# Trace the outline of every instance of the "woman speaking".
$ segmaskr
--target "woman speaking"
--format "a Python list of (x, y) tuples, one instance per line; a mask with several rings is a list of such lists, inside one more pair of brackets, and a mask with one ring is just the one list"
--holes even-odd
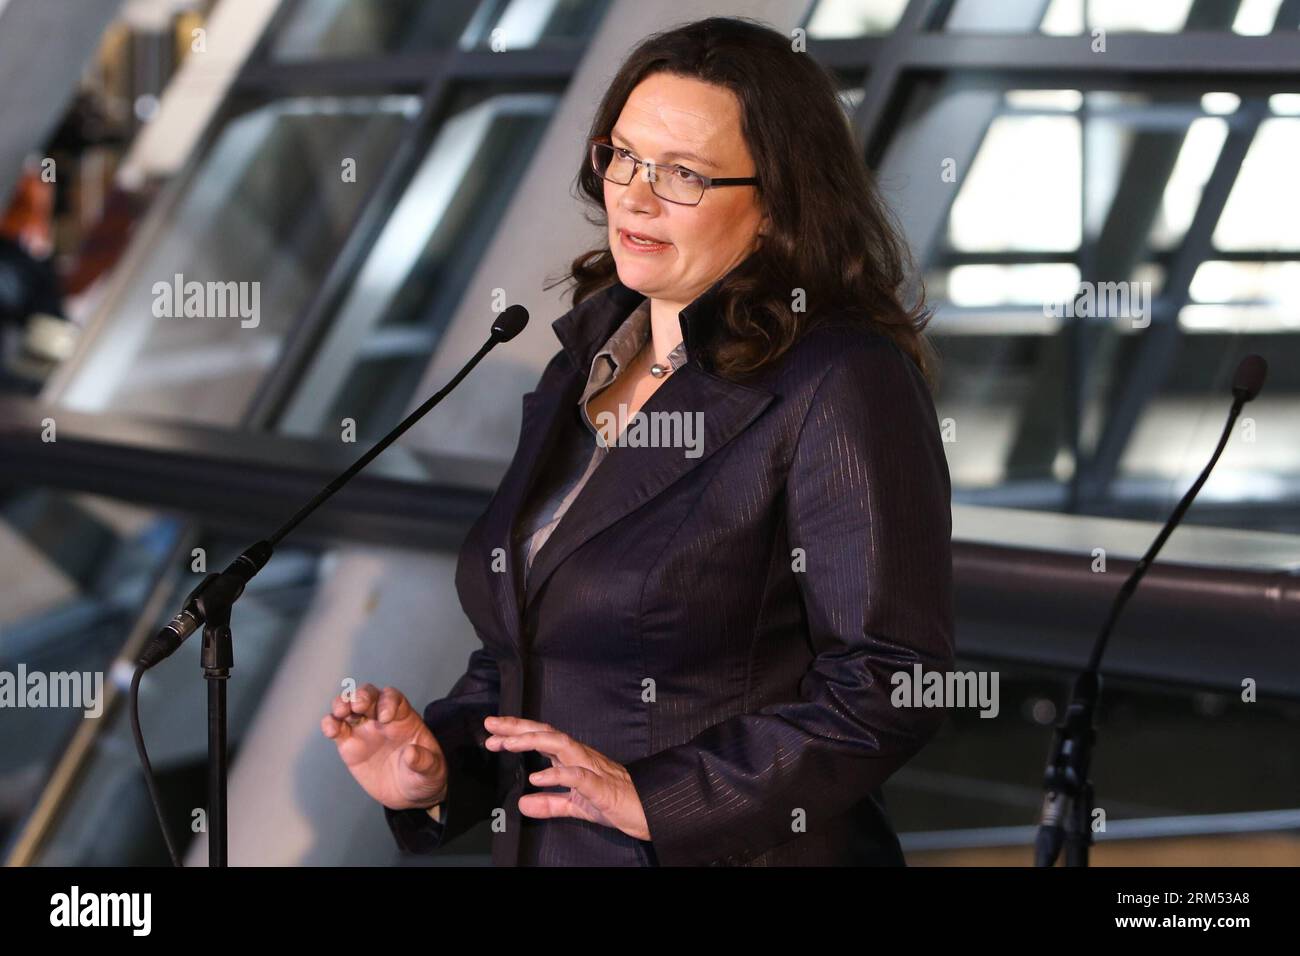
[(932, 401), (933, 353), (922, 332), (929, 313), (902, 303), (907, 254), (863, 162), (829, 75), (783, 35), (752, 21), (713, 17), (649, 37), (629, 55), (596, 111), (577, 182), (605, 225), (607, 242), (572, 262), (573, 309), (552, 324), (561, 346), (524, 402), (520, 446), (498, 490), (463, 542), (456, 573), (457, 594), (482, 643), (449, 694), (418, 713), (398, 689), (369, 686), (334, 701), (321, 726), (360, 785), (381, 804), (400, 847), (424, 853), (489, 820), (496, 865), (800, 865), (904, 863), (882, 799), (881, 785), (935, 734), (946, 712), (892, 703), (893, 674), (950, 670), (953, 655), (949, 475)]

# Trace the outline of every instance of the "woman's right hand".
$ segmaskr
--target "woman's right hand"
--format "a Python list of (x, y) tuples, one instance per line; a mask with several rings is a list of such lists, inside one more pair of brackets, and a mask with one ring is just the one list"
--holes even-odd
[(330, 713), (322, 719), (321, 728), (324, 735), (336, 742), (339, 756), (363, 789), (378, 802), (392, 809), (428, 808), (445, 799), (447, 782), (445, 757), (434, 735), (400, 690), (387, 686), (382, 691), (368, 683), (359, 688), (350, 701), (341, 695), (333, 699)]

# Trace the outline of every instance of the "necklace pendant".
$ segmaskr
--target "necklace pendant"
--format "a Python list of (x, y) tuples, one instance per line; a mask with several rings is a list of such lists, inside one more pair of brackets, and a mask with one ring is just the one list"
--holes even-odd
[(670, 372), (670, 367), (660, 364), (656, 362), (650, 366), (650, 371), (653, 376), (657, 378), (662, 378)]

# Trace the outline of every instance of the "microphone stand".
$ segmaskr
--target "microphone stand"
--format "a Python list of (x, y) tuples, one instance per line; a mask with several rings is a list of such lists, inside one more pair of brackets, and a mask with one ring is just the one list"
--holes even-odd
[[(137, 690), (141, 674), (174, 652), (200, 624), (204, 625), (201, 664), (207, 686), (209, 867), (227, 867), (228, 822), (227, 817), (227, 684), (233, 664), (233, 637), (230, 625), (232, 608), (250, 579), (266, 565), (279, 542), (425, 414), (440, 402), (496, 344), (515, 338), (529, 320), (526, 308), (516, 304), (503, 311), (492, 324), (490, 337), (452, 379), (318, 493), (273, 534), (247, 548), (221, 574), (209, 573), (188, 597), (183, 610), (157, 634), (140, 655), (132, 691)], [(154, 787), (149, 788), (174, 863), (180, 865), (164, 823)], [(137, 720), (136, 743), (150, 783), (152, 778)]]
[(1188, 489), (1158, 535), (1118, 592), (1086, 666), (1074, 682), (1071, 699), (1061, 723), (1057, 724), (1044, 779), (1045, 795), (1035, 845), (1035, 867), (1054, 867), (1064, 843), (1067, 867), (1088, 867), (1092, 841), (1093, 785), (1089, 778), (1092, 750), (1096, 740), (1094, 718), (1101, 690), (1100, 662), (1119, 614), (1212, 471), (1225, 447), (1242, 406), (1257, 397), (1266, 376), (1267, 366), (1262, 356), (1249, 355), (1239, 364), (1232, 388), (1234, 400), (1216, 449), (1194, 484)]

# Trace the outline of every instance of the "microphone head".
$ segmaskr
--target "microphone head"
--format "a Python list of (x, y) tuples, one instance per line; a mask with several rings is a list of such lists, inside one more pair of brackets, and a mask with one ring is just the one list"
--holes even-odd
[(1257, 354), (1251, 354), (1242, 359), (1237, 368), (1233, 381), (1232, 390), (1234, 397), (1244, 402), (1248, 402), (1254, 399), (1260, 392), (1267, 376), (1267, 364), (1263, 357)]
[(509, 341), (519, 334), (527, 324), (529, 318), (529, 314), (526, 308), (518, 303), (510, 306), (497, 316), (492, 325), (492, 337), (499, 342)]

